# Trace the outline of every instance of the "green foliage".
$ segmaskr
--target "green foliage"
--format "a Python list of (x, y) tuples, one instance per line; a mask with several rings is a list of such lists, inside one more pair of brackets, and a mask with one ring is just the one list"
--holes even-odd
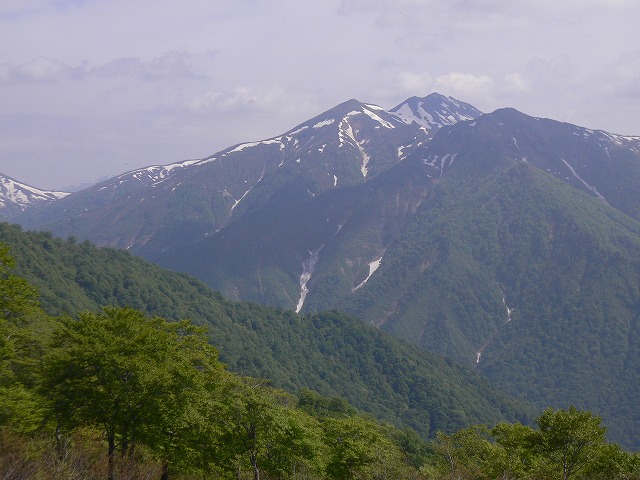
[[(184, 478), (239, 478), (420, 479), (417, 467), (429, 478), (541, 478), (576, 479), (639, 478), (640, 460), (606, 440), (600, 417), (572, 407), (567, 410), (546, 409), (536, 420), (537, 429), (517, 424), (500, 423), (491, 432), (485, 427), (471, 427), (448, 434), (438, 433), (431, 446), (431, 455), (412, 431), (400, 431), (359, 415), (346, 401), (304, 389), (297, 398), (268, 386), (267, 382), (226, 373), (217, 359), (217, 351), (209, 345), (204, 329), (185, 321), (170, 322), (130, 308), (114, 307), (55, 320), (42, 314), (32, 302), (23, 310), (20, 294), (14, 304), (7, 295), (7, 311), (12, 311), (12, 334), (28, 339), (35, 322), (27, 321), (32, 316), (54, 333), (35, 348), (25, 348), (29, 356), (8, 349), (0, 368), (2, 395), (0, 403), (0, 468), (27, 477), (57, 478), (142, 476), (147, 475)], [(346, 360), (357, 364), (361, 360), (357, 355)], [(364, 338), (374, 348), (377, 340)], [(107, 441), (106, 455), (101, 437)]]
[(511, 479), (628, 479), (640, 477), (639, 455), (625, 452), (616, 444), (607, 443), (604, 437), (606, 429), (601, 426), (601, 419), (588, 411), (579, 410), (572, 406), (566, 410), (546, 409), (536, 420), (537, 428), (514, 424), (502, 423), (489, 430), (482, 426), (462, 430), (449, 435), (439, 434), (432, 444), (436, 457), (422, 469), (430, 472), (434, 478), (442, 479), (465, 478), (490, 479), (494, 478)]
[(304, 388), (299, 391), (297, 407), (316, 417), (344, 417), (354, 415), (355, 410), (343, 397), (325, 397), (312, 390)]
[(266, 386), (263, 381), (248, 378), (243, 380), (228, 383), (223, 393), (225, 399), (220, 414), (222, 421), (219, 443), (225, 459), (222, 463), (232, 472), (247, 466), (257, 480), (262, 472), (275, 477), (291, 477), (295, 471), (320, 471), (316, 460), (321, 446), (318, 424), (302, 412), (293, 410), (286, 405), (286, 396)]
[(578, 410), (572, 406), (567, 410), (559, 410), (547, 409), (535, 420), (539, 430), (529, 438), (533, 449), (546, 458), (557, 473), (564, 480), (579, 474), (588, 467), (595, 453), (605, 442), (606, 428), (601, 426), (601, 418), (594, 416), (591, 412)]
[[(319, 419), (293, 406), (306, 404), (316, 414), (325, 401), (309, 390), (298, 399), (268, 386), (262, 381), (226, 373), (217, 359), (217, 351), (208, 343), (204, 328), (195, 326), (187, 321), (170, 322), (127, 307), (105, 307), (102, 312), (88, 312), (55, 320), (39, 314), (53, 334), (40, 345), (38, 361), (24, 361), (14, 373), (12, 367), (19, 355), (5, 355), (1, 364), (0, 445), (11, 439), (17, 445), (27, 443), (30, 447), (4, 448), (0, 454), (0, 466), (32, 476), (73, 477), (74, 472), (94, 477), (99, 470), (108, 480), (144, 470), (144, 456), (157, 459), (154, 469), (165, 479), (174, 474), (236, 477), (249, 473), (255, 478), (352, 478), (356, 472), (365, 472), (366, 478), (378, 478), (381, 472), (411, 471), (395, 441), (395, 429), (384, 430), (374, 422), (357, 417), (354, 409), (343, 400), (334, 397), (326, 402), (327, 409), (343, 417)], [(106, 467), (102, 468), (87, 458), (82, 468), (75, 463), (77, 453), (107, 458)], [(13, 323), (12, 334), (23, 338), (32, 326), (28, 321)], [(22, 297), (16, 295), (15, 303), (7, 296), (7, 311), (15, 312), (14, 318), (20, 318)], [(95, 453), (99, 442), (96, 433), (104, 437), (107, 447), (102, 455)], [(335, 421), (344, 422), (345, 434), (334, 446), (335, 435), (340, 435)], [(71, 444), (73, 439), (85, 443), (79, 449)], [(48, 436), (51, 441), (49, 448), (39, 440)], [(19, 436), (18, 432), (32, 433), (31, 437)]]
[(39, 396), (31, 389), (37, 380), (35, 369), (41, 355), (47, 331), (43, 326), (42, 315), (38, 307), (36, 290), (23, 279), (13, 273), (15, 262), (6, 245), (0, 244), (0, 399), (0, 425), (11, 425), (15, 429), (21, 431), (33, 431), (41, 424), (43, 417), (43, 410)]
[(0, 243), (0, 319), (4, 322), (14, 321), (18, 318), (33, 310), (37, 307), (37, 295), (35, 290), (26, 280), (13, 274), (12, 271), (15, 267), (15, 260), (10, 254), (10, 248), (6, 245)]
[(185, 450), (179, 447), (182, 433), (190, 430), (191, 411), (204, 390), (205, 376), (220, 368), (217, 363), (215, 350), (208, 345), (203, 331), (186, 322), (169, 323), (159, 318), (149, 318), (137, 311), (130, 309), (106, 308), (103, 314), (88, 313), (80, 315), (78, 320), (66, 318), (54, 335), (52, 347), (44, 359), (43, 392), (49, 399), (59, 423), (71, 429), (81, 425), (93, 425), (104, 431), (108, 444), (111, 464), (117, 443), (125, 453), (130, 446), (142, 442), (158, 453), (163, 461), (175, 460), (175, 450), (185, 457)]
[[(640, 223), (526, 163), (502, 156), (499, 152), (473, 152), (459, 157), (405, 224), (388, 241), (380, 267), (364, 286), (345, 298), (336, 295), (348, 274), (347, 255), (333, 272), (338, 277), (323, 277), (320, 264), (315, 282), (323, 287), (323, 301), (373, 323), (398, 336), (444, 355), (485, 375), (492, 383), (511, 394), (535, 403), (539, 407), (565, 408), (571, 404), (600, 412), (609, 427), (609, 436), (630, 448), (640, 447), (640, 407), (635, 400), (640, 394), (637, 378), (640, 371), (639, 316), (640, 288)], [(347, 224), (345, 236), (356, 237), (364, 228), (352, 233)], [(374, 246), (378, 240), (367, 231), (365, 236)]]
[(230, 370), (248, 376), (270, 379), (275, 386), (295, 393), (304, 388), (312, 389), (325, 396), (346, 398), (355, 408), (367, 411), (396, 425), (411, 427), (427, 438), (438, 430), (450, 431), (476, 423), (493, 423), (505, 420), (526, 422), (533, 417), (532, 409), (501, 394), (478, 376), (426, 351), (393, 338), (357, 320), (334, 311), (301, 317), (292, 312), (246, 303), (229, 302), (190, 276), (166, 271), (122, 251), (96, 248), (87, 242), (75, 243), (55, 238), (45, 233), (22, 232), (18, 227), (0, 224), (0, 240), (10, 244), (17, 259), (17, 271), (39, 288), (43, 307), (51, 314), (89, 310), (98, 313), (103, 305), (135, 308), (149, 315), (155, 315), (172, 320), (191, 319), (195, 324), (208, 326), (208, 340), (219, 348), (220, 358)]

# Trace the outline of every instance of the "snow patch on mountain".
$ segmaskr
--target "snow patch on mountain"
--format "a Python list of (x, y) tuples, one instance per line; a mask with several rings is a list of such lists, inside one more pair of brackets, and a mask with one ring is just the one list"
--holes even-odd
[(30, 206), (55, 201), (67, 196), (71, 193), (66, 192), (48, 191), (39, 189), (17, 181), (0, 173), (0, 208), (16, 207), (21, 211)]
[(389, 111), (390, 113), (401, 121), (407, 124), (415, 123), (425, 128), (430, 132), (441, 128), (446, 125), (452, 125), (459, 122), (473, 120), (483, 113), (472, 106), (463, 102), (458, 101), (451, 97), (447, 97), (437, 94), (433, 94), (423, 98), (413, 97)]
[(367, 166), (370, 160), (370, 157), (364, 148), (365, 140), (359, 142), (356, 138), (356, 135), (351, 125), (348, 121), (349, 116), (360, 113), (355, 111), (346, 115), (342, 120), (339, 127), (339, 134), (340, 146), (343, 146), (346, 142), (346, 138), (350, 139), (353, 142), (349, 142), (357, 148), (360, 153), (362, 161), (360, 168), (364, 178), (366, 178), (368, 174), (368, 170)]
[(230, 211), (232, 212), (235, 208), (252, 190), (263, 178), (264, 176), (264, 169), (262, 174), (255, 184), (253, 185), (247, 190), (244, 193), (240, 198), (236, 200), (235, 198), (228, 193), (226, 188), (224, 192), (231, 196), (234, 200), (234, 204), (231, 207)]
[(366, 278), (357, 286), (353, 289), (353, 292), (357, 290), (367, 283), (367, 282), (379, 267), (380, 267), (381, 263), (383, 257), (382, 256), (378, 259), (373, 261), (368, 264), (369, 268), (369, 272)]
[(513, 309), (509, 308), (508, 303), (507, 305), (506, 298), (503, 290), (502, 293), (502, 301), (505, 307), (507, 316), (507, 319), (505, 323), (507, 323), (511, 322)]
[(319, 122), (314, 125), (313, 126), (312, 128), (316, 129), (333, 124), (335, 121), (334, 117), (330, 119), (327, 119)]
[(319, 259), (319, 254), (324, 246), (324, 244), (318, 249), (310, 253), (309, 257), (303, 261), (302, 266), (303, 270), (299, 280), (301, 292), (299, 300), (297, 304), (295, 312), (298, 313), (302, 310), (307, 295), (309, 291), (307, 284), (313, 274), (316, 265)]
[[(297, 304), (295, 312), (298, 313), (302, 310), (304, 303), (309, 292), (308, 285), (307, 287), (308, 282), (312, 276), (316, 265), (319, 259), (320, 253), (326, 244), (325, 242), (316, 251), (309, 251), (309, 256), (302, 263), (302, 273), (299, 280), (300, 288), (300, 297)], [(334, 234), (330, 237), (328, 241), (332, 239), (339, 233), (343, 226), (341, 223)]]
[(292, 141), (290, 140), (294, 137), (293, 136), (309, 128), (308, 124), (303, 126), (295, 130), (293, 130), (287, 133), (286, 135), (287, 141)]
[(190, 160), (164, 165), (155, 165), (128, 172), (117, 177), (118, 185), (126, 182), (130, 178), (139, 181), (148, 181), (152, 183), (157, 183), (167, 178), (175, 173), (174, 170), (188, 167), (192, 165), (205, 163), (212, 160), (203, 161), (201, 158), (197, 160)]
[(420, 106), (415, 112), (408, 104), (404, 104), (397, 110), (393, 112), (400, 120), (407, 124), (410, 124), (414, 122), (427, 128), (433, 127), (436, 123), (432, 115)]
[(560, 159), (570, 171), (574, 177), (580, 181), (580, 182), (598, 198), (606, 204), (609, 205), (609, 204), (605, 197), (597, 190), (595, 186), (591, 185), (582, 178), (578, 174), (572, 166), (563, 158)]
[(372, 119), (377, 122), (382, 126), (386, 128), (392, 129), (395, 128), (395, 125), (383, 119), (379, 116), (366, 108), (362, 111)]
[(373, 104), (364, 104), (364, 106), (370, 109), (377, 110), (381, 111), (386, 112), (383, 108), (377, 105)]
[(397, 156), (399, 160), (403, 160), (408, 157), (404, 154), (405, 150), (410, 148), (414, 146), (412, 145), (405, 145), (407, 146), (402, 146), (398, 147), (397, 152)]

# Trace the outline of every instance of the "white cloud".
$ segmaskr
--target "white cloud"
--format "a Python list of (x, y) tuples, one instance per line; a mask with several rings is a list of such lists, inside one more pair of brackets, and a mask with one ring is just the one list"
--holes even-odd
[(118, 58), (100, 66), (93, 67), (86, 61), (75, 67), (58, 60), (45, 57), (40, 57), (23, 64), (17, 65), (7, 63), (0, 65), (0, 82), (5, 83), (17, 82), (21, 83), (30, 82), (52, 82), (90, 78), (128, 77), (143, 80), (153, 80), (187, 78), (207, 79), (207, 75), (204, 69), (199, 66), (216, 55), (212, 52), (197, 56), (179, 51), (170, 51), (148, 61), (144, 61), (136, 57), (128, 57)]
[(413, 94), (420, 92), (427, 92), (434, 86), (434, 81), (430, 73), (426, 72), (421, 73), (407, 72), (401, 72), (398, 76), (401, 88), (406, 92)]
[(452, 72), (447, 74), (438, 76), (436, 79), (436, 87), (443, 87), (448, 90), (452, 90), (464, 95), (471, 95), (486, 92), (493, 87), (494, 83), (493, 79), (487, 75), (482, 75), (478, 76), (468, 73)]
[[(638, 133), (640, 89), (639, 31), (640, 0), (327, 0), (302, 4), (297, 0), (186, 0), (180, 3), (145, 0), (0, 0), (0, 112), (8, 126), (19, 116), (21, 128), (13, 137), (31, 143), (29, 155), (21, 153), (21, 142), (0, 143), (0, 164), (19, 157), (22, 170), (45, 179), (71, 174), (73, 168), (57, 169), (57, 160), (76, 157), (80, 169), (118, 158), (129, 166), (188, 158), (239, 142), (274, 136), (351, 97), (390, 108), (412, 95), (424, 96), (435, 90), (471, 103), (485, 112), (508, 105), (533, 115), (557, 118), (599, 128)], [(63, 132), (68, 141), (64, 145), (55, 143)], [(40, 186), (38, 181), (25, 175), (24, 179)]]
[(138, 57), (118, 58), (102, 66), (91, 69), (91, 73), (100, 76), (125, 76), (134, 77), (147, 80), (157, 80), (165, 78), (206, 78), (207, 76), (204, 69), (199, 66), (201, 62), (209, 60), (215, 56), (213, 52), (200, 56), (191, 55), (183, 51), (170, 51), (164, 53), (160, 56), (145, 62)]
[(229, 91), (210, 91), (195, 97), (189, 102), (189, 106), (194, 110), (204, 109), (227, 110), (240, 108), (261, 109), (270, 107), (284, 96), (284, 90), (278, 85), (272, 85), (267, 87), (263, 86), (252, 87), (242, 86), (238, 86)]
[(527, 93), (531, 92), (532, 87), (531, 82), (519, 73), (511, 73), (504, 76), (506, 84), (506, 90), (517, 93)]
[(4, 0), (0, 5), (0, 16), (3, 16), (11, 18), (47, 8), (49, 3), (47, 0)]
[(57, 60), (44, 57), (40, 57), (20, 65), (14, 65), (7, 63), (0, 65), (0, 82), (6, 83), (11, 82), (54, 82), (63, 78), (75, 76), (82, 73), (83, 67), (74, 68), (64, 63)]
[(640, 50), (639, 50), (623, 56), (608, 69), (604, 77), (604, 85), (610, 95), (632, 98), (640, 98)]
[(312, 110), (318, 107), (318, 100), (311, 95), (290, 89), (280, 84), (272, 84), (270, 85), (238, 86), (231, 89), (222, 91), (207, 91), (190, 99), (187, 103), (187, 107), (194, 112), (201, 111), (238, 112), (261, 111), (276, 114), (302, 112), (317, 113)]

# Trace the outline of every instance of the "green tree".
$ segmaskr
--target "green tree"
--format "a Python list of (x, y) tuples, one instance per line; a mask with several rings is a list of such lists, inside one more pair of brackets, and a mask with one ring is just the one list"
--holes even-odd
[(288, 403), (288, 396), (267, 386), (262, 379), (242, 378), (230, 381), (224, 394), (221, 416), (223, 434), (219, 440), (217, 454), (223, 456), (225, 463), (237, 469), (248, 463), (252, 472), (254, 480), (259, 480), (263, 471), (271, 476), (284, 477), (290, 476), (297, 470), (313, 470), (318, 468), (316, 464), (318, 454), (321, 447), (320, 433), (317, 421), (303, 412), (292, 408)]
[(27, 281), (13, 273), (15, 262), (7, 246), (0, 244), (0, 400), (0, 425), (10, 425), (15, 429), (26, 431), (33, 431), (41, 424), (44, 413), (42, 401), (32, 388), (37, 380), (37, 363), (42, 354), (44, 338), (49, 320), (39, 309), (36, 290)]
[(328, 417), (323, 420), (324, 440), (329, 450), (327, 456), (325, 472), (329, 478), (337, 480), (347, 480), (359, 478), (402, 478), (400, 472), (404, 470), (404, 457), (399, 448), (382, 430), (376, 423), (357, 416), (352, 416), (345, 418)]
[(7, 321), (15, 320), (38, 308), (37, 293), (36, 289), (30, 285), (27, 281), (13, 273), (15, 266), (15, 260), (10, 254), (9, 247), (0, 243), (0, 319)]
[(453, 479), (482, 478), (490, 467), (489, 465), (501, 453), (494, 443), (490, 441), (489, 432), (485, 426), (477, 425), (449, 434), (438, 432), (433, 443), (433, 448), (439, 457), (440, 469), (444, 478)]
[(640, 457), (637, 453), (633, 454), (626, 452), (618, 444), (606, 444), (599, 448), (584, 471), (583, 477), (592, 480), (607, 480), (611, 479), (622, 480), (640, 479)]
[(204, 380), (202, 375), (218, 368), (215, 349), (207, 344), (203, 330), (185, 321), (172, 323), (160, 318), (150, 318), (138, 311), (126, 308), (105, 308), (103, 313), (82, 313), (78, 319), (65, 318), (55, 334), (52, 350), (46, 358), (43, 387), (50, 400), (60, 427), (71, 428), (80, 425), (94, 425), (103, 430), (108, 441), (109, 479), (115, 478), (115, 455), (118, 444), (123, 454), (133, 451), (134, 446), (139, 443), (148, 445), (159, 455), (164, 463), (163, 478), (168, 478), (170, 464), (176, 457), (176, 453), (184, 453), (182, 435), (189, 430), (191, 414), (195, 401), (203, 392)]
[(530, 437), (531, 446), (532, 450), (542, 455), (559, 474), (559, 478), (566, 480), (577, 475), (583, 470), (588, 468), (594, 456), (605, 444), (606, 427), (601, 426), (602, 419), (588, 411), (582, 411), (571, 405), (568, 410), (555, 410), (551, 408), (546, 409), (536, 420), (537, 430)]
[(340, 397), (325, 397), (312, 390), (307, 388), (302, 388), (299, 393), (297, 406), (302, 410), (316, 417), (347, 417), (355, 414), (356, 410), (350, 405), (348, 401)]
[(489, 465), (489, 469), (491, 476), (495, 478), (508, 479), (524, 478), (527, 472), (535, 470), (538, 462), (536, 455), (532, 448), (531, 437), (536, 434), (532, 428), (518, 423), (512, 424), (504, 422), (497, 425), (491, 430), (491, 434), (500, 450), (493, 458)]

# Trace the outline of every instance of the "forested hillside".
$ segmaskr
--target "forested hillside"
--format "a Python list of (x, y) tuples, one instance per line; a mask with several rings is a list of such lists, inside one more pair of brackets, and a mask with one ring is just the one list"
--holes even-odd
[(123, 251), (112, 249), (97, 249), (89, 243), (57, 239), (46, 233), (22, 232), (19, 227), (1, 224), (0, 241), (9, 245), (16, 260), (16, 271), (38, 287), (43, 308), (51, 314), (89, 310), (96, 312), (103, 306), (126, 306), (174, 320), (189, 319), (207, 327), (210, 341), (220, 350), (220, 358), (232, 371), (255, 377), (268, 378), (276, 386), (295, 392), (306, 387), (328, 396), (339, 395), (357, 407), (398, 425), (410, 426), (425, 436), (432, 436), (438, 430), (448, 431), (478, 423), (493, 423), (503, 420), (527, 421), (532, 418), (532, 409), (499, 392), (478, 375), (438, 356), (399, 340), (338, 312), (329, 312), (300, 316), (288, 311), (244, 303), (229, 302), (192, 277), (163, 270)]
[(410, 221), (401, 240), (389, 246), (379, 271), (353, 299), (341, 302), (342, 309), (377, 323), (385, 330), (474, 366), (502, 389), (543, 406), (565, 407), (571, 404), (599, 411), (610, 428), (611, 436), (635, 449), (639, 443), (640, 429), (636, 387), (638, 373), (640, 278), (640, 225), (637, 221), (568, 186), (549, 175), (522, 162), (477, 156), (474, 162), (459, 162), (439, 184)]
[(3, 480), (37, 478), (75, 479), (170, 478), (254, 478), (377, 478), (389, 474), (396, 478), (415, 478), (424, 459), (424, 441), (410, 431), (403, 432), (360, 415), (342, 399), (323, 397), (309, 390), (301, 391), (297, 398), (270, 387), (265, 380), (247, 378), (228, 373), (217, 359), (217, 350), (207, 342), (206, 329), (185, 321), (168, 321), (128, 308), (107, 307), (101, 312), (56, 318), (47, 316), (38, 305), (36, 289), (12, 272), (13, 261), (6, 246), (0, 243), (0, 476)]
[[(606, 429), (597, 415), (571, 407), (566, 410), (546, 409), (535, 421), (535, 428), (517, 423), (473, 425), (447, 434), (439, 430), (428, 444), (410, 429), (400, 430), (361, 415), (340, 397), (325, 397), (303, 388), (296, 397), (269, 386), (268, 381), (230, 374), (218, 360), (217, 351), (208, 341), (205, 327), (197, 327), (187, 320), (170, 321), (129, 308), (107, 306), (100, 311), (51, 318), (40, 307), (37, 290), (14, 272), (15, 263), (7, 245), (0, 243), (0, 473), (3, 479), (47, 478), (66, 479), (104, 478), (114, 480), (122, 478), (199, 479), (353, 479), (444, 480), (453, 478), (570, 479), (634, 479), (640, 477), (640, 458), (605, 440)], [(73, 250), (76, 244), (68, 241), (66, 248)], [(52, 240), (49, 235), (38, 235), (39, 239)], [(329, 319), (315, 316), (315, 322)]]

